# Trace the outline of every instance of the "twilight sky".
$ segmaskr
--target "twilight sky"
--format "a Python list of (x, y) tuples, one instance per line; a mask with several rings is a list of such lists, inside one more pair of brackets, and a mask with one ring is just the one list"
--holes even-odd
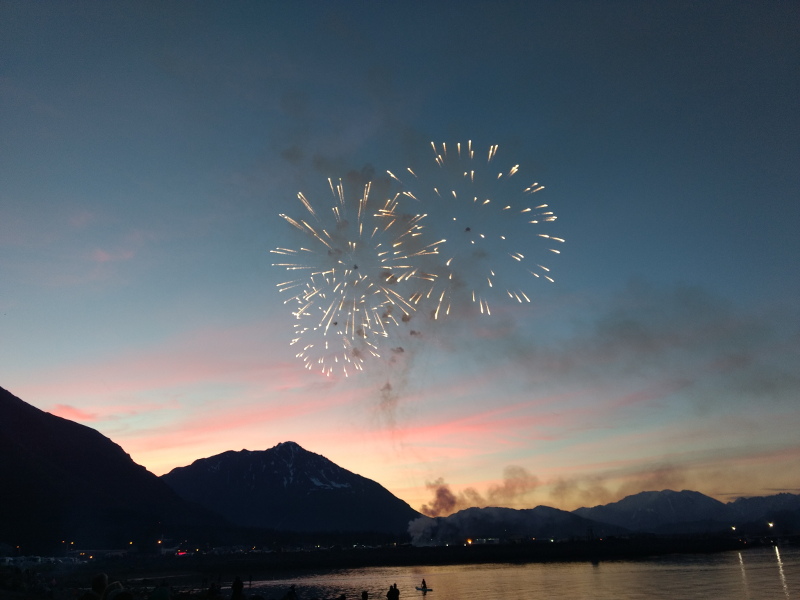
[[(726, 501), (741, 496), (800, 491), (800, 6), (796, 2), (4, 2), (0, 4), (0, 386), (42, 409), (96, 428), (157, 475), (226, 450), (263, 450), (291, 440), (377, 482), (415, 507), (448, 512), (471, 504), (572, 509), (652, 489), (693, 489)], [(370, 199), (381, 202), (399, 190), (387, 171), (424, 191), (450, 172), (435, 165), (431, 142), (473, 144), (476, 170), (520, 166), (520, 189), (536, 181), (546, 187), (535, 195), (559, 217), (519, 241), (519, 251), (548, 268), (554, 284), (517, 269), (502, 248), (491, 241), (483, 253), (498, 264), (490, 317), (467, 302), (442, 320), (422, 306), (392, 330), (379, 358), (366, 359), (363, 373), (326, 376), (295, 357), (292, 292), (281, 292), (276, 285), (298, 276), (274, 265), (276, 248), (313, 248), (314, 240), (277, 215), (312, 220), (296, 196), (301, 191), (330, 225), (334, 203), (326, 178), (342, 179), (347, 195), (373, 180)], [(452, 218), (428, 198), (400, 196), (399, 214), (427, 214), (421, 232), (430, 242), (447, 234)], [(453, 297), (483, 278), (478, 259), (454, 263)], [(520, 215), (476, 216), (479, 227), (516, 231)], [(509, 301), (505, 286), (524, 286), (531, 303)], [(448, 484), (449, 503), (434, 505), (434, 486)], [(551, 254), (537, 233), (565, 239)], [(488, 180), (488, 193), (511, 193)], [(496, 157), (487, 165), (487, 149), (499, 145)]]

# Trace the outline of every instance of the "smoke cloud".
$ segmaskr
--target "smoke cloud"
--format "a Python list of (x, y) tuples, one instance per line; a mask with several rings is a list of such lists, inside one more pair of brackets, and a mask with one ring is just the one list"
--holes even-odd
[(467, 487), (456, 495), (442, 477), (426, 483), (426, 487), (433, 495), (433, 499), (420, 508), (420, 512), (429, 517), (445, 516), (472, 507), (503, 506), (511, 506), (524, 503), (528, 495), (540, 485), (539, 479), (520, 466), (511, 465), (504, 469), (504, 480), (502, 484), (491, 486), (486, 492), (485, 496), (472, 487)]

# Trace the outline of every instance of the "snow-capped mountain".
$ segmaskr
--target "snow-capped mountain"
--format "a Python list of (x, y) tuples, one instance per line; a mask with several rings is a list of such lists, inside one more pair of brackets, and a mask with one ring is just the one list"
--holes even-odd
[(800, 495), (788, 493), (780, 493), (774, 495), (761, 497), (739, 498), (733, 502), (727, 504), (731, 512), (731, 517), (739, 522), (745, 522), (754, 521), (761, 519), (770, 518), (777, 513), (785, 512), (800, 511)]
[(307, 451), (294, 442), (285, 442), (263, 451), (231, 451), (195, 461), (189, 466), (177, 468), (162, 476), (163, 480), (185, 499), (201, 504), (240, 525), (291, 531), (406, 533), (409, 521), (421, 516), (406, 503), (375, 482), (340, 467), (323, 456)]
[(786, 493), (763, 497), (741, 498), (729, 503), (723, 503), (698, 492), (686, 490), (681, 491), (664, 490), (660, 491), (648, 491), (628, 496), (617, 502), (589, 508), (585, 507), (573, 511), (576, 515), (628, 528), (632, 531), (655, 533), (696, 533), (726, 530), (733, 526), (741, 527), (750, 524), (772, 520), (775, 514), (800, 513), (800, 495)]
[(662, 490), (643, 492), (606, 505), (577, 509), (571, 513), (544, 506), (519, 510), (495, 507), (471, 508), (443, 517), (421, 517), (410, 523), (409, 532), (415, 545), (437, 545), (462, 543), (469, 538), (495, 538), (501, 541), (540, 539), (585, 539), (612, 536), (635, 536), (642, 533), (703, 535), (724, 533), (761, 536), (768, 535), (796, 535), (800, 530), (800, 495), (784, 493), (765, 497), (742, 498), (726, 504), (695, 491)]

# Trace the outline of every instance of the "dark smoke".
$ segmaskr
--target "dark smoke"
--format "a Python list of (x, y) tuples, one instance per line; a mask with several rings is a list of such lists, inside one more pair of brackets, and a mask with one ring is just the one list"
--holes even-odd
[(531, 474), (523, 467), (511, 465), (504, 469), (504, 479), (503, 484), (492, 486), (488, 489), (485, 497), (472, 487), (467, 488), (457, 494), (453, 493), (449, 486), (441, 477), (432, 482), (427, 482), (425, 487), (432, 492), (434, 497), (431, 502), (422, 506), (419, 511), (429, 517), (445, 516), (464, 509), (473, 507), (506, 506), (524, 503), (527, 495), (538, 487), (540, 482), (537, 477)]
[(398, 400), (398, 396), (393, 390), (391, 383), (387, 381), (380, 389), (380, 396), (378, 404), (380, 414), (384, 420), (386, 427), (393, 431), (396, 427), (396, 412)]
[(455, 511), (458, 504), (458, 500), (441, 477), (432, 482), (426, 483), (426, 487), (433, 492), (434, 498), (430, 505), (425, 503), (420, 509), (420, 512), (429, 517), (433, 517), (450, 514)]

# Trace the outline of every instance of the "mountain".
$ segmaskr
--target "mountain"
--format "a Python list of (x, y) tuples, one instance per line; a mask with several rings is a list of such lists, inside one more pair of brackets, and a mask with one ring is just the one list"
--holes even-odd
[(0, 541), (21, 547), (21, 552), (65, 550), (67, 546), (84, 548), (123, 548), (133, 542), (138, 547), (156, 547), (158, 539), (164, 536), (180, 538), (214, 535), (227, 527), (222, 519), (184, 501), (156, 476), (134, 462), (122, 448), (95, 430), (37, 409), (4, 389), (0, 388), (0, 516)]
[(341, 468), (323, 456), (307, 451), (294, 442), (285, 442), (263, 451), (231, 451), (195, 461), (191, 465), (177, 468), (161, 477), (184, 499), (200, 504), (239, 525), (300, 532), (366, 532), (406, 534), (408, 523), (421, 515), (376, 482)]
[(412, 543), (417, 546), (455, 544), (463, 544), (466, 539), (484, 539), (491, 538), (504, 541), (518, 541), (579, 538), (584, 539), (596, 536), (600, 537), (628, 533), (625, 528), (605, 523), (598, 523), (566, 511), (544, 506), (539, 506), (531, 509), (516, 509), (496, 507), (478, 508), (469, 508), (445, 517), (420, 517), (410, 524), (409, 531), (412, 536)]
[(521, 541), (534, 539), (581, 539), (643, 534), (699, 534), (729, 532), (734, 525), (737, 534), (761, 536), (778, 535), (794, 535), (800, 532), (800, 496), (786, 493), (763, 497), (741, 498), (726, 504), (694, 491), (661, 490), (643, 492), (606, 505), (577, 509), (571, 513), (544, 506), (520, 510), (494, 507), (466, 509), (445, 517), (420, 517), (409, 525), (413, 545), (419, 546), (432, 545), (463, 544), (467, 539), (488, 538), (504, 541)]
[(733, 519), (739, 522), (751, 522), (759, 520), (770, 520), (770, 516), (777, 513), (794, 512), (800, 511), (800, 494), (780, 493), (771, 496), (759, 497), (740, 498), (728, 504)]
[(741, 498), (726, 504), (694, 491), (681, 491), (663, 490), (643, 492), (626, 497), (619, 501), (605, 505), (574, 510), (574, 514), (600, 521), (626, 527), (634, 531), (656, 533), (695, 533), (721, 531), (736, 525), (738, 531), (763, 532), (766, 522), (778, 522), (781, 526), (780, 533), (797, 530), (800, 523), (800, 495), (785, 493), (762, 497)]
[(647, 491), (626, 497), (617, 502), (590, 508), (582, 507), (572, 512), (577, 515), (598, 521), (625, 527), (633, 531), (653, 533), (694, 533), (702, 531), (719, 531), (730, 527), (730, 514), (728, 505), (695, 491), (684, 490), (679, 492), (668, 490), (661, 491)]

